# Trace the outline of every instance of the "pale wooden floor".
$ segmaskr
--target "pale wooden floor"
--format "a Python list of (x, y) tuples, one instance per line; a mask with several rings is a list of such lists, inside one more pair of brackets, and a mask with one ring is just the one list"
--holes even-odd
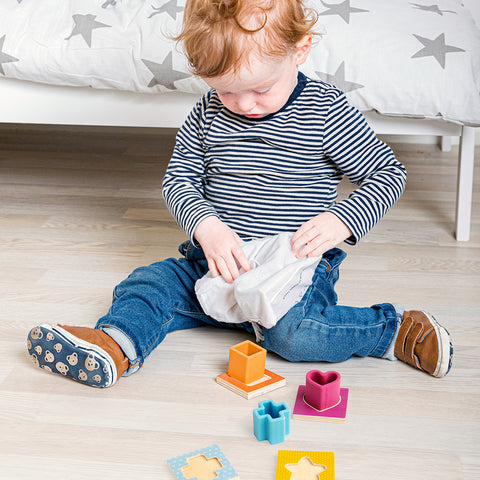
[[(341, 364), (293, 364), (269, 354), (266, 367), (287, 378), (287, 386), (263, 397), (248, 401), (215, 384), (215, 375), (226, 371), (229, 347), (249, 337), (241, 333), (208, 328), (172, 333), (149, 358), (142, 371), (105, 390), (94, 389), (36, 369), (26, 354), (25, 339), (29, 329), (42, 321), (92, 325), (108, 308), (113, 286), (135, 267), (173, 255), (184, 236), (171, 219), (161, 199), (160, 183), (173, 141), (172, 132), (90, 129), (0, 128), (0, 352), (0, 477), (7, 479), (174, 479), (165, 460), (215, 443), (219, 445), (243, 480), (274, 480), (278, 450), (334, 451), (337, 480), (408, 479), (478, 479), (480, 475), (480, 166), (477, 161), (471, 242), (459, 244), (452, 238), (456, 177), (456, 151), (442, 153), (434, 146), (393, 145), (399, 159), (406, 164), (409, 174), (407, 192), (383, 221), (357, 247), (349, 247), (338, 288), (341, 303), (360, 306), (385, 301), (398, 301), (410, 308), (428, 308), (452, 332), (455, 351), (453, 370), (445, 379), (435, 379), (401, 363), (374, 359), (354, 359)], [(293, 420), (286, 442), (276, 445), (257, 441), (253, 435), (252, 412), (259, 400), (270, 399), (293, 406), (296, 391), (310, 369), (338, 370), (350, 394), (346, 424), (333, 424)]]

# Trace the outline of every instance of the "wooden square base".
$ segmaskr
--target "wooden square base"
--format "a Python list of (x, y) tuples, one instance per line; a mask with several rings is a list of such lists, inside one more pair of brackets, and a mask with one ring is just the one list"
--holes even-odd
[(286, 385), (286, 379), (266, 369), (264, 377), (257, 381), (250, 384), (245, 384), (230, 376), (226, 372), (216, 377), (216, 381), (221, 385), (241, 396), (247, 399), (256, 397)]
[(344, 388), (340, 388), (340, 400), (338, 404), (322, 411), (316, 409), (307, 404), (304, 399), (305, 386), (301, 385), (298, 390), (292, 417), (295, 419), (334, 422), (345, 422), (348, 397), (348, 389)]

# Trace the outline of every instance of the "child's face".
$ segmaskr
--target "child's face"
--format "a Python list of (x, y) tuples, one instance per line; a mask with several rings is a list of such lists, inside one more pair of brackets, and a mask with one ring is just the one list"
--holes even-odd
[(311, 42), (311, 37), (307, 36), (297, 44), (297, 50), (286, 56), (278, 58), (272, 57), (259, 58), (255, 55), (251, 57), (248, 65), (241, 66), (236, 73), (229, 73), (216, 77), (204, 79), (211, 88), (216, 90), (218, 96), (227, 109), (233, 112), (253, 119), (260, 118), (276, 112), (284, 106), (297, 84), (297, 66), (304, 62), (310, 50)]

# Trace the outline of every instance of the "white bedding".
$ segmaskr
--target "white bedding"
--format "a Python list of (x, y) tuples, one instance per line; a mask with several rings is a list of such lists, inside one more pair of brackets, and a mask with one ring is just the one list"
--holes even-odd
[[(319, 12), (318, 30), (326, 34), (317, 39), (309, 59), (301, 69), (308, 75), (334, 84), (345, 91), (351, 103), (363, 111), (374, 110), (385, 115), (439, 118), (469, 125), (480, 126), (480, 31), (468, 9), (458, 0), (310, 0), (306, 3)], [(0, 0), (0, 89), (2, 76), (52, 84), (158, 93), (175, 90), (192, 93), (203, 93), (207, 87), (201, 80), (190, 75), (183, 54), (165, 34), (176, 32), (181, 22), (184, 0)]]

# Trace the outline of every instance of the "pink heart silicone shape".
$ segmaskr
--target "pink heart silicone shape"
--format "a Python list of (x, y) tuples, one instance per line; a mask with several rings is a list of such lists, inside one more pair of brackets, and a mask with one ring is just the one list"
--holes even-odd
[(306, 378), (304, 401), (310, 406), (320, 411), (336, 405), (340, 399), (340, 374), (334, 371), (324, 372), (313, 370), (307, 373)]
[(307, 378), (313, 382), (319, 384), (317, 385), (324, 386), (330, 384), (334, 382), (340, 378), (340, 374), (336, 371), (332, 371), (324, 372), (316, 370), (312, 370), (307, 373)]

